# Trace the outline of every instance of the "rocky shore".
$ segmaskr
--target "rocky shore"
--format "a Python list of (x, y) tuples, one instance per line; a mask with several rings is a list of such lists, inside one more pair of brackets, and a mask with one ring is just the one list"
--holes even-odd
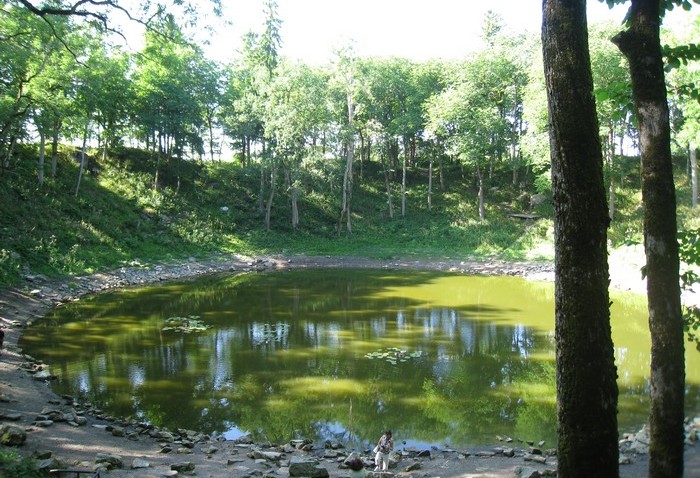
[[(101, 476), (158, 477), (185, 475), (208, 477), (353, 477), (388, 475), (374, 472), (369, 450), (347, 450), (339, 443), (315, 444), (301, 439), (281, 444), (253, 443), (245, 439), (230, 441), (214, 438), (193, 430), (169, 430), (105, 415), (101, 410), (68, 396), (58, 397), (48, 387), (49, 373), (46, 365), (23, 354), (16, 346), (21, 330), (55, 307), (91, 294), (112, 289), (223, 272), (258, 271), (291, 268), (346, 267), (399, 268), (517, 276), (552, 280), (552, 264), (498, 262), (395, 260), (391, 261), (330, 257), (255, 258), (222, 255), (207, 261), (192, 260), (170, 264), (146, 265), (136, 262), (116, 270), (58, 282), (36, 275), (27, 275), (23, 287), (0, 292), (0, 325), (5, 331), (5, 346), (0, 356), (0, 435), (3, 446), (34, 457), (42, 469), (62, 468), (100, 471)], [(413, 478), (476, 477), (490, 478), (556, 476), (556, 457), (553, 450), (547, 450), (544, 443), (526, 443), (510, 437), (494, 437), (494, 447), (455, 450), (446, 448), (421, 450), (398, 446), (391, 463), (390, 474)], [(646, 476), (648, 435), (643, 430), (621, 440), (620, 472), (622, 477)], [(694, 445), (700, 430), (700, 418), (687, 422), (686, 477), (700, 478), (700, 446)], [(350, 466), (356, 457), (362, 462), (362, 467)]]

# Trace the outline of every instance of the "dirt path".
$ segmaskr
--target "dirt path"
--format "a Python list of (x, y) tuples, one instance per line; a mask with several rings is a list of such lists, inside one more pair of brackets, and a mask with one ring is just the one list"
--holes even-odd
[[(353, 258), (307, 257), (253, 259), (227, 256), (205, 263), (193, 262), (153, 267), (137, 267), (71, 280), (71, 287), (36, 277), (22, 290), (11, 290), (0, 293), (0, 326), (5, 329), (5, 345), (0, 356), (0, 426), (14, 426), (26, 431), (26, 442), (17, 450), (43, 458), (42, 465), (95, 470), (98, 454), (119, 455), (122, 464), (105, 476), (151, 477), (176, 476), (173, 467), (194, 467), (194, 471), (179, 473), (207, 477), (290, 476), (290, 460), (294, 466), (313, 457), (333, 477), (350, 476), (350, 471), (342, 464), (349, 451), (334, 446), (321, 449), (309, 449), (305, 444), (293, 443), (277, 447), (213, 440), (201, 434), (158, 430), (102, 416), (100, 412), (73, 402), (72, 397), (56, 397), (44, 379), (37, 380), (34, 372), (42, 368), (18, 350), (17, 341), (24, 327), (42, 316), (58, 303), (76, 299), (83, 295), (122, 286), (217, 272), (293, 268), (336, 267), (365, 267), (449, 270), (471, 273), (516, 275), (550, 280), (553, 276), (551, 264), (448, 261), (377, 261)], [(491, 448), (462, 450), (401, 450), (400, 458), (392, 472), (415, 477), (505, 478), (553, 473), (556, 466), (554, 458), (529, 454), (529, 445), (520, 443), (496, 443)], [(627, 478), (646, 476), (646, 455), (630, 455), (631, 463), (620, 466), (621, 476)], [(685, 477), (700, 478), (700, 445), (687, 447)], [(368, 451), (361, 451), (364, 459), (369, 460)]]

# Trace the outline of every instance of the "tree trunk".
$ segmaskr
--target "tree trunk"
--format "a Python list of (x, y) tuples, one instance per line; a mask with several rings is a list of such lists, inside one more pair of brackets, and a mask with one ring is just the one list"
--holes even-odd
[(84, 131), (82, 148), (81, 149), (81, 158), (78, 177), (76, 185), (75, 194), (76, 198), (78, 195), (80, 186), (83, 173), (85, 168), (86, 158), (86, 150), (89, 128), (90, 121), (90, 117), (88, 116), (85, 127)]
[(402, 166), (402, 181), (401, 190), (402, 194), (401, 199), (401, 216), (405, 218), (406, 212), (406, 197), (407, 191), (406, 187), (407, 169), (407, 165), (409, 152), (407, 147), (408, 141), (404, 139), (404, 154)]
[(272, 159), (270, 169), (271, 169), (270, 178), (270, 189), (265, 211), (265, 217), (264, 221), (266, 230), (268, 233), (270, 230), (271, 214), (271, 210), (275, 193), (276, 173), (276, 167), (274, 163), (274, 159)]
[(431, 211), (432, 209), (432, 195), (433, 173), (433, 165), (434, 159), (431, 153), (429, 162), (428, 179), (428, 196), (427, 200), (428, 206), (428, 210)]
[(555, 227), (555, 326), (558, 438), (558, 476), (562, 478), (599, 476), (609, 478), (618, 477), (617, 383), (610, 324), (608, 287), (609, 275), (607, 259), (606, 232), (608, 222), (603, 173), (603, 159), (595, 107), (588, 43), (585, 0), (544, 0), (542, 35), (544, 65), (549, 109), (553, 199)]
[(607, 158), (608, 162), (608, 169), (609, 173), (608, 176), (609, 180), (608, 191), (608, 216), (612, 222), (614, 219), (616, 207), (615, 206), (615, 180), (614, 169), (615, 147), (614, 127), (611, 120), (609, 126), (608, 143), (609, 145)]
[(651, 338), (650, 433), (649, 478), (679, 478), (683, 476), (685, 366), (684, 359), (683, 321), (681, 314), (675, 190), (670, 143), (670, 126), (660, 38), (660, 0), (632, 0), (629, 15), (629, 27), (613, 39), (627, 59), (630, 66), (633, 96), (639, 124), (639, 143), (642, 161), (642, 194), (644, 206), (644, 237), (646, 260), (647, 293)]
[(39, 129), (40, 145), (39, 152), (38, 175), (37, 173), (38, 179), (38, 183), (41, 187), (44, 183), (44, 177), (45, 155), (45, 151), (46, 137), (42, 129), (40, 127)]
[(51, 177), (56, 178), (57, 171), (58, 151), (59, 132), (61, 123), (59, 119), (55, 119), (53, 124), (52, 143), (51, 168)]
[[(346, 146), (346, 164), (343, 178), (342, 207), (339, 223), (338, 232), (340, 234), (342, 227), (343, 218), (345, 217), (348, 234), (352, 234), (351, 209), (351, 205), (353, 181), (353, 165), (355, 153), (354, 122), (354, 117), (355, 107), (352, 92), (348, 89), (347, 98), (349, 136)], [(359, 153), (362, 154), (362, 148)]]
[(388, 212), (389, 218), (393, 218), (393, 206), (391, 190), (391, 180), (387, 165), (385, 160), (383, 158), (382, 162), (383, 170), (384, 174), (385, 184), (387, 195), (387, 200)]
[(285, 174), (290, 194), (291, 210), (291, 224), (293, 229), (296, 230), (299, 224), (298, 199), (298, 191), (292, 177), (291, 168), (285, 165)]
[(691, 172), (692, 198), (691, 202), (693, 208), (696, 208), (698, 204), (698, 174), (697, 153), (697, 149), (694, 145), (690, 145), (689, 148), (690, 164)]
[(482, 222), (485, 218), (485, 214), (484, 191), (484, 181), (483, 174), (480, 167), (477, 166), (476, 170), (478, 185), (478, 204), (479, 218)]

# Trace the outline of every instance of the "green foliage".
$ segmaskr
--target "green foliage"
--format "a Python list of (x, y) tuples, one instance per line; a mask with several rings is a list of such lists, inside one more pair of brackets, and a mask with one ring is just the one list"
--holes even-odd
[(7, 478), (39, 478), (47, 475), (36, 469), (36, 464), (34, 460), (24, 457), (15, 451), (8, 448), (1, 447), (0, 450), (0, 476)]
[[(683, 290), (692, 290), (693, 286), (700, 282), (700, 276), (697, 269), (700, 265), (700, 228), (679, 232), (679, 258), (686, 268), (681, 274), (681, 286)], [(700, 350), (700, 307), (696, 305), (691, 305), (687, 306), (683, 306), (684, 329), (687, 335), (689, 341), (695, 342), (698, 350)]]

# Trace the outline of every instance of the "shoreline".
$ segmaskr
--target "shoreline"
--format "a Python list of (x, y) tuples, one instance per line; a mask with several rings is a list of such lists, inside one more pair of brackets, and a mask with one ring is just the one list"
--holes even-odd
[[(441, 260), (378, 260), (350, 257), (273, 256), (254, 258), (231, 255), (219, 255), (209, 260), (150, 265), (134, 264), (128, 267), (63, 281), (52, 281), (40, 276), (28, 276), (24, 287), (0, 292), (0, 327), (6, 328), (5, 347), (0, 356), (0, 426), (15, 425), (27, 429), (27, 442), (20, 450), (43, 458), (72, 467), (95, 469), (98, 454), (124, 454), (131, 463), (131, 469), (115, 468), (109, 475), (122, 473), (126, 476), (172, 476), (174, 461), (187, 461), (195, 467), (195, 473), (213, 477), (236, 475), (257, 476), (255, 471), (277, 468), (276, 474), (289, 475), (289, 460), (312, 459), (327, 466), (332, 476), (350, 476), (343, 463), (350, 450), (326, 449), (297, 450), (289, 444), (276, 446), (222, 441), (200, 434), (195, 442), (186, 435), (165, 436), (145, 426), (98, 414), (69, 397), (57, 397), (43, 380), (35, 380), (26, 368), (44, 369), (42, 364), (31, 364), (17, 347), (17, 340), (25, 328), (57, 306), (89, 295), (116, 289), (165, 281), (192, 278), (207, 274), (332, 267), (429, 270), (486, 275), (510, 275), (536, 280), (553, 280), (553, 265), (547, 263)], [(518, 469), (539, 469), (539, 473), (551, 473), (556, 467), (556, 457), (534, 452), (527, 444), (504, 443), (488, 448), (469, 450), (434, 450), (421, 457), (425, 450), (402, 450), (397, 468), (390, 470), (416, 476), (464, 476), (465, 472), (480, 473), (472, 476), (504, 478), (514, 476)], [(631, 477), (646, 473), (646, 455), (634, 453), (625, 457), (629, 463), (621, 467), (621, 477)], [(54, 420), (44, 419), (48, 408), (72, 409), (73, 418), (84, 424), (48, 423)], [(684, 476), (700, 478), (700, 448), (686, 447), (696, 459), (691, 461), (698, 473)], [(137, 458), (147, 462), (149, 466), (134, 468)], [(265, 450), (283, 455), (260, 455)], [(168, 443), (173, 453), (163, 452)], [(435, 474), (425, 474), (434, 468)], [(362, 456), (366, 463), (370, 456)], [(191, 473), (183, 469), (179, 473)]]

